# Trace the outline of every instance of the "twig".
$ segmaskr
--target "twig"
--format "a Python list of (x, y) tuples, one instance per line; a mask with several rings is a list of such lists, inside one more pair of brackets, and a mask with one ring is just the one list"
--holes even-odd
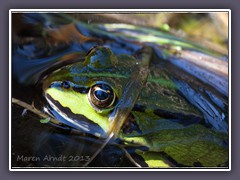
[(137, 163), (128, 152), (124, 147), (120, 147), (125, 153), (126, 157), (137, 167), (141, 168), (142, 166)]
[(104, 142), (101, 146), (93, 155), (83, 166), (83, 167), (87, 167), (95, 158), (103, 149), (112, 138), (114, 135), (115, 134), (111, 133)]
[(18, 99), (14, 98), (12, 98), (12, 103), (16, 104), (28, 110), (41, 117), (42, 118), (47, 119), (45, 118), (50, 118), (50, 120), (49, 121), (55, 124), (59, 124), (59, 121), (56, 120), (50, 117), (34, 107), (34, 106), (28, 104)]

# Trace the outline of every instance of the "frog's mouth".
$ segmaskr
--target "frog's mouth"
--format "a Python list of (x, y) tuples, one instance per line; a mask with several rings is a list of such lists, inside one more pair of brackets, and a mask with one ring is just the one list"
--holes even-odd
[[(64, 107), (57, 101), (53, 99), (50, 95), (46, 94), (45, 97), (48, 103), (47, 109), (48, 109), (47, 113), (52, 116), (57, 120), (65, 127), (67, 126), (71, 128), (91, 134), (92, 134), (98, 137), (106, 137), (106, 132), (96, 123), (95, 123), (87, 118), (83, 115), (77, 114), (72, 113), (70, 109), (66, 107)], [(133, 114), (131, 112), (127, 117), (121, 129), (122, 133), (127, 134), (132, 133), (132, 131), (136, 131), (140, 133), (141, 133), (141, 130), (140, 130)]]
[(83, 115), (77, 114), (72, 113), (70, 109), (66, 107), (61, 106), (61, 104), (57, 101), (53, 99), (50, 95), (46, 94), (45, 97), (48, 102), (49, 106), (47, 106), (48, 112), (48, 113), (61, 123), (70, 127), (87, 133), (92, 134), (98, 137), (104, 137), (106, 136), (106, 132), (97, 124), (87, 118)]

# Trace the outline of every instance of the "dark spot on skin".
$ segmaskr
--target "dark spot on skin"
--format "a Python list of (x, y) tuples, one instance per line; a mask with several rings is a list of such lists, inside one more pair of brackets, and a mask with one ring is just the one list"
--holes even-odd
[(71, 87), (72, 87), (72, 89), (76, 92), (83, 94), (87, 94), (90, 88), (82, 86), (72, 85), (74, 84), (68, 81), (64, 81), (62, 82), (56, 82), (50, 83), (52, 84), (48, 87), (51, 88), (55, 88), (53, 87), (57, 88), (61, 88), (68, 89)]
[(82, 94), (87, 94), (90, 88), (88, 88), (81, 86), (73, 86), (72, 89), (76, 92), (78, 92)]
[(68, 81), (63, 81), (62, 83), (62, 87), (66, 89), (70, 88), (70, 85)]
[(146, 106), (137, 104), (135, 104), (133, 108), (133, 111), (144, 112), (145, 112), (146, 108)]
[(138, 124), (136, 122), (133, 114), (131, 113), (130, 113), (127, 119), (123, 125), (122, 130), (122, 132), (125, 134), (129, 134), (133, 132), (134, 131), (136, 131), (141, 134), (142, 132), (139, 128)]
[(201, 117), (193, 114), (186, 114), (188, 115), (181, 113), (172, 112), (165, 110), (161, 109), (157, 109), (153, 111), (154, 114), (162, 118), (165, 118), (171, 120), (171, 121), (179, 123), (185, 126), (187, 126), (193, 124), (199, 123), (200, 124), (205, 124), (204, 118)]
[(154, 114), (159, 116), (163, 118), (170, 119), (176, 119), (177, 118), (177, 114), (173, 113), (172, 112), (160, 109), (156, 109), (152, 112), (154, 112)]

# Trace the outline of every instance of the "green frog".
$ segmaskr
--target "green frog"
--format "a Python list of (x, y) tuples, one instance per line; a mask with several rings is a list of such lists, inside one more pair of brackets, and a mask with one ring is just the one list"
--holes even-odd
[[(160, 168), (173, 167), (226, 167), (228, 160), (228, 134), (223, 131), (219, 131), (210, 125), (206, 125), (206, 116), (200, 106), (204, 102), (204, 96), (198, 96), (196, 88), (192, 87), (190, 83), (182, 80), (181, 71), (179, 77), (173, 77), (174, 71), (167, 68), (168, 62), (162, 61), (155, 63), (153, 52), (150, 47), (144, 47), (133, 55), (115, 55), (110, 48), (102, 46), (96, 46), (91, 49), (83, 60), (63, 67), (53, 72), (43, 80), (43, 87), (44, 95), (49, 104), (49, 112), (58, 120), (62, 123), (71, 127), (103, 139), (121, 140), (121, 145), (138, 147), (145, 147), (145, 149), (140, 148), (136, 148), (135, 153), (142, 157), (147, 166)], [(199, 100), (199, 106), (193, 103), (194, 98)], [(223, 126), (220, 121), (220, 130), (224, 129)]]

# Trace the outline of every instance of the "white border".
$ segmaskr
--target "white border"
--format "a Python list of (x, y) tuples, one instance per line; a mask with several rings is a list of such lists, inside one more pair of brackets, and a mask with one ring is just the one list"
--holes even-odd
[[(231, 171), (231, 10), (229, 9), (10, 9), (9, 12), (9, 171)], [(56, 168), (58, 167), (51, 168), (47, 167), (47, 169), (43, 167), (43, 168), (39, 167), (35, 168), (23, 168), (11, 167), (11, 122), (12, 116), (11, 118), (12, 90), (11, 82), (12, 76), (12, 63), (11, 65), (12, 59), (12, 46), (11, 33), (12, 13), (19, 13), (37, 12), (41, 13), (42, 12), (49, 12), (56, 13), (60, 12), (73, 13), (77, 12), (78, 13), (105, 13), (103, 12), (112, 13), (120, 12), (123, 13), (137, 13), (146, 12), (150, 13), (165, 12), (171, 13), (172, 12), (192, 13), (215, 12), (228, 12), (229, 17), (228, 20), (229, 24), (228, 28), (229, 32), (228, 31), (229, 37), (229, 49), (228, 53), (229, 61), (229, 69), (228, 67), (229, 75), (228, 73), (229, 79), (229, 136), (229, 169), (221, 168), (217, 168), (213, 169), (209, 168), (186, 168), (182, 169), (178, 167), (176, 168), (161, 169), (161, 168), (157, 169), (147, 168), (93, 168), (86, 167), (88, 168), (82, 168), (62, 167)]]

